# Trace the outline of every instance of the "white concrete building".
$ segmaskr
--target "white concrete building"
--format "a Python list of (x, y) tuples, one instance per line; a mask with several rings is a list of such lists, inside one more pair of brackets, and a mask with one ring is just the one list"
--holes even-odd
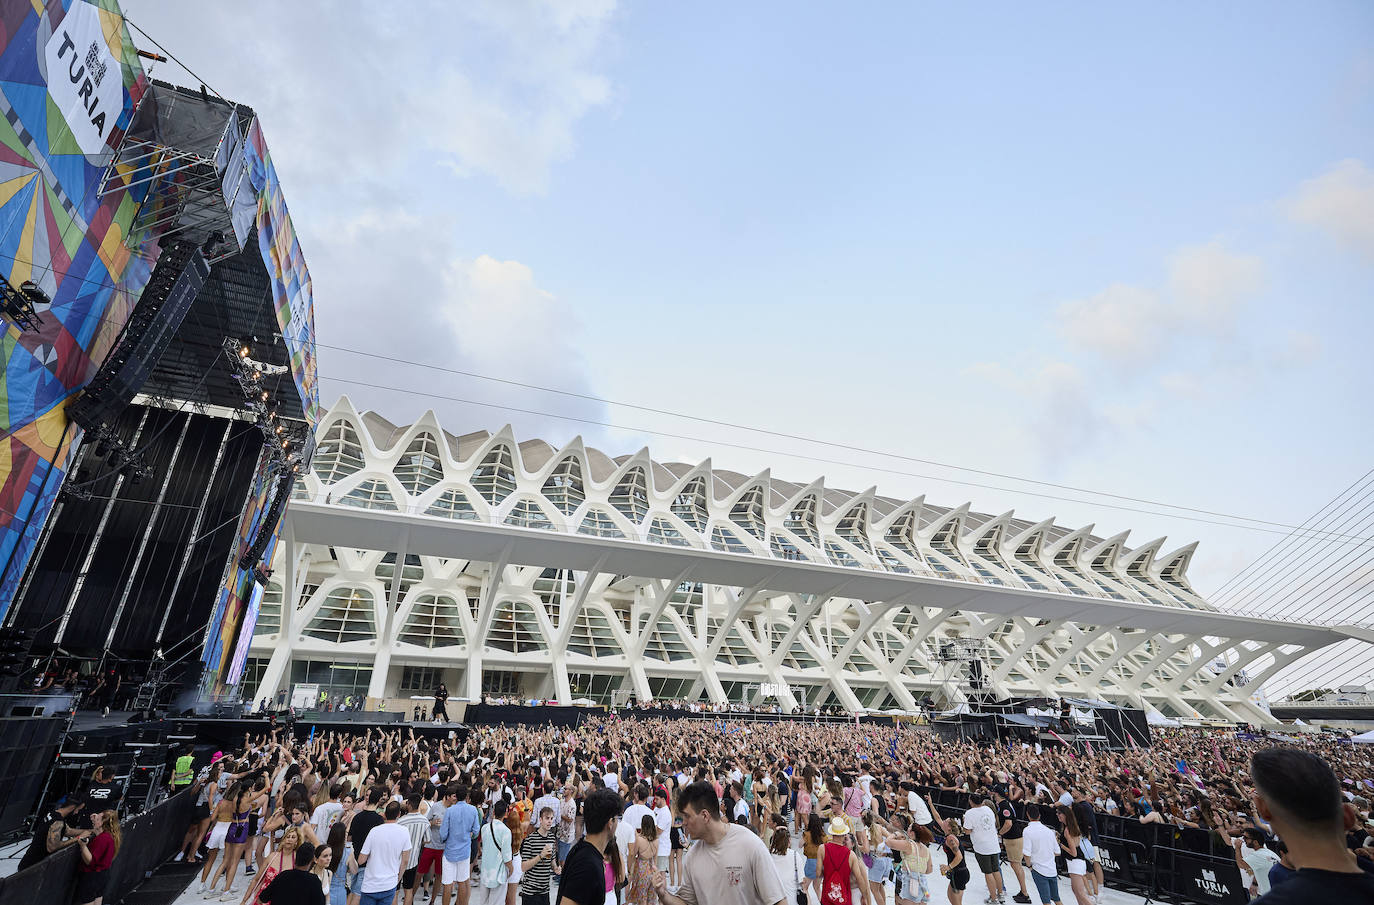
[(337, 698), (349, 693), (392, 698), (426, 693), (442, 678), (454, 696), (475, 699), (484, 691), (524, 697), (609, 700), (616, 689), (648, 698), (757, 699), (760, 685), (781, 686), (782, 702), (907, 709), (924, 698), (957, 699), (967, 690), (968, 664), (941, 662), (942, 645), (954, 638), (982, 639), (982, 681), (997, 695), (1072, 695), (1135, 703), (1173, 716), (1268, 721), (1249, 693), (1294, 659), (1354, 635), (1341, 630), (1219, 613), (1191, 589), (1186, 572), (1196, 544), (1165, 552), (1163, 537), (1132, 547), (1124, 534), (1103, 538), (1084, 528), (903, 499), (779, 480), (767, 472), (749, 476), (698, 465), (653, 462), (646, 451), (614, 459), (575, 440), (563, 449), (513, 436), (509, 428), (454, 437), (431, 414), (400, 428), (371, 413), (357, 413), (345, 397), (322, 419), (313, 467), (295, 490), (250, 652), (244, 688), (252, 700), (298, 682), (317, 682)]

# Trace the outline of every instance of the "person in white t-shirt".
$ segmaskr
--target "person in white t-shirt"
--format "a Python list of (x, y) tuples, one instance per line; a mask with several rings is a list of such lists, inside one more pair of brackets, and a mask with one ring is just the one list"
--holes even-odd
[(360, 892), (365, 897), (394, 892), (400, 887), (404, 872), (409, 862), (411, 839), (410, 833), (396, 822), (401, 814), (401, 806), (395, 802), (388, 802), (384, 814), (385, 822), (368, 832), (361, 851), (357, 859), (358, 863), (366, 866)]
[(988, 800), (980, 795), (974, 795), (971, 800), (975, 806), (966, 811), (962, 823), (969, 833), (976, 860), (985, 878), (989, 894), (988, 902), (1002, 902), (1005, 894), (1000, 869), (1000, 838), (997, 832), (997, 820)]
[(1031, 869), (1031, 876), (1042, 903), (1061, 905), (1058, 888), (1058, 873), (1055, 859), (1060, 849), (1058, 839), (1053, 831), (1040, 822), (1040, 807), (1032, 803), (1025, 806), (1025, 814), (1028, 824), (1023, 833), (1023, 860)]
[(912, 787), (907, 793), (907, 805), (912, 819), (917, 825), (924, 826), (928, 828), (933, 821), (933, 817), (921, 793)]
[(654, 817), (652, 809), (648, 806), (649, 792), (647, 785), (640, 783), (633, 790), (634, 802), (624, 811), (616, 830), (616, 841), (622, 856), (622, 864), (628, 864), (628, 850), (634, 840), (636, 832), (641, 825), (644, 816)]
[(660, 871), (667, 871), (671, 852), (671, 829), (673, 821), (673, 816), (666, 797), (666, 790), (660, 788), (654, 798), (654, 814), (655, 822), (658, 833), (657, 842), (658, 846), (656, 856), (657, 866)]
[(613, 761), (606, 763), (606, 772), (602, 778), (606, 788), (619, 794), (620, 788), (620, 779), (617, 770), (617, 764)]
[(1257, 827), (1246, 827), (1242, 839), (1236, 839), (1234, 844), (1238, 863), (1243, 873), (1251, 874), (1260, 896), (1270, 892), (1269, 869), (1280, 860), (1278, 855), (1266, 847), (1266, 835), (1263, 830)]
[(341, 797), (345, 787), (340, 783), (335, 782), (330, 789), (331, 798), (315, 808), (311, 816), (311, 822), (317, 838), (322, 840), (327, 839), (330, 827), (340, 818), (343, 808), (341, 801)]

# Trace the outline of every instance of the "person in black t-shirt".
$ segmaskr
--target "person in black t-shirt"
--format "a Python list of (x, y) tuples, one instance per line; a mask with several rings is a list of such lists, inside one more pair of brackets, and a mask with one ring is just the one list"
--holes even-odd
[(1007, 856), (1021, 890), (1011, 898), (1017, 903), (1027, 903), (1032, 902), (1026, 889), (1023, 861), (1023, 826), (1012, 803), (999, 793), (994, 805), (998, 832), (1004, 843)]
[(602, 853), (614, 835), (616, 826), (624, 807), (623, 801), (618, 794), (607, 789), (596, 789), (584, 800), (583, 817), (586, 835), (574, 845), (563, 865), (557, 905), (605, 905), (606, 893), (605, 859)]
[[(368, 809), (355, 815), (350, 823), (349, 836), (355, 855), (362, 852), (363, 845), (369, 832), (384, 822), (380, 809), (385, 792), (381, 786), (372, 786), (367, 793)], [(367, 865), (362, 865), (353, 883), (355, 888), (360, 889)]]
[(294, 856), (294, 868), (280, 872), (259, 893), (258, 900), (275, 905), (327, 905), (319, 877), (309, 871), (316, 852), (316, 846), (306, 841), (297, 847)]
[(90, 815), (108, 810), (118, 810), (120, 794), (111, 769), (102, 765), (96, 767), (83, 794), (84, 807), (81, 813), (80, 824), (82, 828), (90, 828)]
[(39, 862), (59, 849), (75, 843), (82, 834), (75, 830), (73, 816), (82, 806), (81, 801), (71, 798), (67, 798), (41, 820), (36, 822), (30, 847), (20, 861), (18, 869), (23, 870)]
[(1344, 802), (1339, 782), (1329, 766), (1319, 756), (1294, 748), (1278, 746), (1257, 751), (1251, 758), (1251, 776), (1257, 791), (1256, 805), (1259, 816), (1270, 823), (1287, 846), (1291, 860), (1299, 868), (1293, 876), (1255, 901), (1268, 905), (1298, 905), (1302, 903), (1374, 903), (1374, 875), (1365, 872), (1346, 845), (1345, 834), (1358, 820), (1352, 807)]

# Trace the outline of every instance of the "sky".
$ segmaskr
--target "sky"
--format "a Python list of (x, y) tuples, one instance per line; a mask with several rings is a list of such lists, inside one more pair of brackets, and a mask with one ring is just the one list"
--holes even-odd
[[(712, 461), (714, 466), (897, 496), (1095, 526), (1102, 537), (1130, 528), (1132, 545), (1167, 535), (1166, 551), (1199, 540), (1190, 579), (1209, 595), (1371, 469), (1374, 300), (1374, 7), (1366, 3), (1064, 4), (654, 4), (605, 0), (355, 4), (126, 0), (125, 14), (180, 61), (152, 67), (153, 77), (208, 87), (257, 110), (313, 277), (323, 401), (344, 395), (402, 425), (431, 407), (454, 434), (502, 426), (560, 445), (576, 435), (616, 456), (647, 446), (659, 460)], [(1342, 584), (1343, 618), (1374, 620), (1374, 522), (1343, 521), (1340, 571), (1295, 552), (1286, 568)], [(1265, 604), (1299, 616), (1325, 605), (1297, 587)], [(582, 398), (502, 385), (452, 370), (564, 390)], [(1068, 491), (1023, 479), (1117, 494), (1139, 503)], [(624, 402), (721, 424), (599, 402)]]

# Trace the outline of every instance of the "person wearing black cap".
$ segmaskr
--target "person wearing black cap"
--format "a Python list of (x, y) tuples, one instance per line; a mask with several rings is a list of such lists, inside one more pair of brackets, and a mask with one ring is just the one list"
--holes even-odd
[(83, 805), (81, 801), (73, 797), (65, 797), (59, 801), (56, 807), (45, 815), (43, 819), (36, 821), (30, 846), (17, 867), (21, 871), (37, 863), (58, 850), (75, 843), (90, 832), (77, 829), (74, 825), (74, 816)]
[(1347, 848), (1345, 834), (1356, 825), (1354, 809), (1343, 801), (1340, 783), (1327, 763), (1316, 755), (1294, 748), (1277, 746), (1256, 751), (1251, 758), (1251, 777), (1257, 790), (1256, 807), (1259, 816), (1271, 825), (1286, 845), (1297, 871), (1290, 879), (1254, 901), (1268, 905), (1298, 905), (1302, 903), (1374, 903), (1374, 876), (1362, 870), (1354, 854)]

